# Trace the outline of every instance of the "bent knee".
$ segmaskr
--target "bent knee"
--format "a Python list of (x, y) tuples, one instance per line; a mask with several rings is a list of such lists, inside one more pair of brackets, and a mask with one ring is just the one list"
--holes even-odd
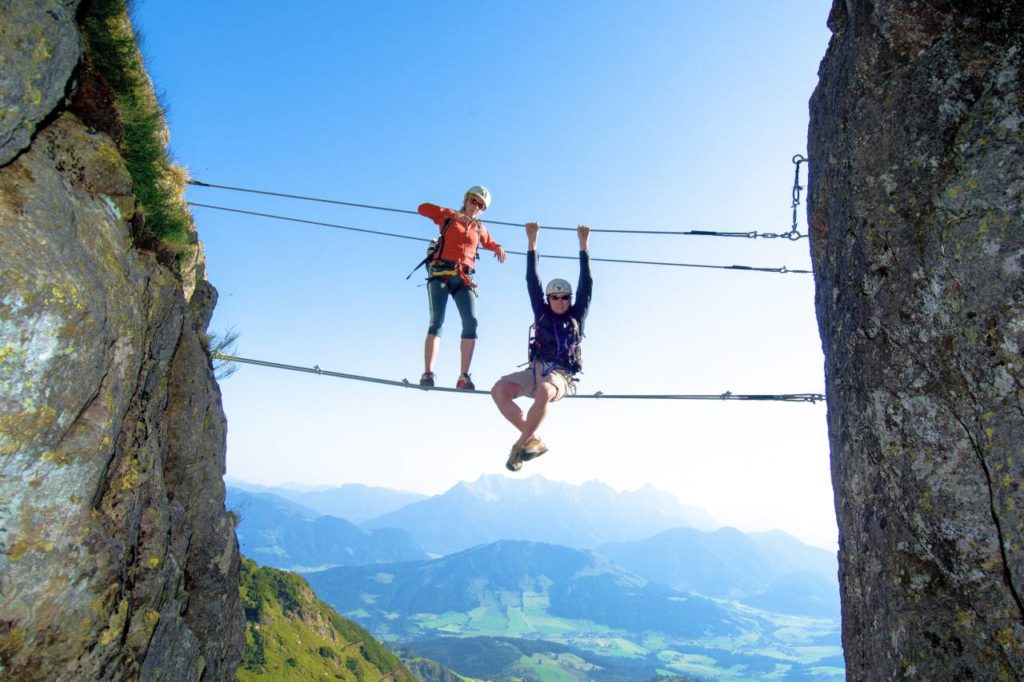
[(490, 392), (492, 397), (497, 401), (502, 400), (513, 400), (519, 391), (518, 385), (505, 380), (498, 380), (492, 387)]
[(537, 400), (542, 400), (545, 402), (551, 402), (558, 394), (557, 388), (549, 383), (544, 383), (538, 385), (534, 392), (534, 398)]

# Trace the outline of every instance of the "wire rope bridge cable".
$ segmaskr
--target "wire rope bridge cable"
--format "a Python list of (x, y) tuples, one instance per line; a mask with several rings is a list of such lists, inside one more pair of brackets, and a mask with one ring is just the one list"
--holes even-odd
[[(579, 394), (566, 396), (566, 398), (583, 399), (683, 400), (700, 400), (767, 401), (815, 403), (825, 401), (825, 395), (816, 393), (782, 394), (737, 394), (729, 391), (719, 394), (607, 394), (600, 391), (593, 394), (583, 395)], [(422, 387), (405, 379), (399, 381), (339, 372), (322, 369), (317, 365), (306, 367), (240, 357), (216, 352), (210, 353), (213, 359), (225, 362), (248, 364), (285, 370), (386, 385), (395, 387), (410, 388), (427, 391), (485, 395), (489, 395), (490, 391), (458, 389), (449, 387)]]
[[(792, 197), (793, 222), (790, 231), (781, 233), (750, 231), (744, 232), (731, 232), (707, 230), (687, 230), (679, 231), (593, 228), (590, 232), (635, 235), (661, 235), (773, 239), (782, 238), (796, 241), (807, 236), (797, 230), (797, 209), (800, 204), (800, 164), (808, 160), (798, 153), (792, 160), (796, 167)], [(309, 220), (295, 217), (198, 202), (188, 201), (189, 206), (304, 224), (414, 241), (429, 242), (427, 238), (321, 221)], [(330, 204), (413, 215), (418, 215), (418, 211), (303, 195), (209, 183), (190, 179), (189, 184), (200, 187)], [(628, 264), (760, 272), (783, 274), (813, 274), (811, 270), (781, 267), (766, 267), (742, 265), (723, 265), (592, 257), (591, 261)], [(521, 223), (485, 219), (484, 224), (495, 224), (520, 227)], [(575, 232), (576, 228), (553, 226), (545, 226), (544, 230), (558, 230)], [(578, 256), (544, 255), (550, 259), (576, 260)], [(509, 254), (525, 256), (525, 252), (508, 250)]]

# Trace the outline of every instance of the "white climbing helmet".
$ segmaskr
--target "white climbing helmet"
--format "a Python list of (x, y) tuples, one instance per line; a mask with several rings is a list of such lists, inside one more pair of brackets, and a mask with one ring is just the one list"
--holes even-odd
[(479, 185), (474, 185), (467, 190), (465, 194), (464, 201), (467, 200), (471, 196), (478, 198), (483, 204), (485, 209), (489, 208), (491, 200), (491, 194), (487, 188)]
[(563, 279), (557, 278), (550, 281), (547, 285), (545, 293), (548, 296), (555, 294), (567, 294), (572, 295), (572, 287), (570, 283)]

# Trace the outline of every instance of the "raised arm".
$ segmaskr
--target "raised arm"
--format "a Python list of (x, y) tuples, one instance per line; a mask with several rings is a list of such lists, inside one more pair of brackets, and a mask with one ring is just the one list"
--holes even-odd
[(575, 302), (573, 306), (575, 314), (582, 320), (586, 317), (591, 302), (593, 282), (591, 274), (588, 246), (590, 231), (590, 227), (580, 224), (577, 229), (580, 249), (580, 271)]
[(537, 267), (538, 255), (536, 250), (537, 246), (537, 238), (540, 227), (538, 223), (532, 222), (525, 225), (526, 234), (528, 243), (526, 281), (532, 309), (536, 318), (544, 311), (545, 304), (542, 285)]
[(533, 222), (525, 223), (525, 229), (528, 242), (528, 251), (535, 251), (537, 247), (537, 240), (540, 227), (539, 223)]

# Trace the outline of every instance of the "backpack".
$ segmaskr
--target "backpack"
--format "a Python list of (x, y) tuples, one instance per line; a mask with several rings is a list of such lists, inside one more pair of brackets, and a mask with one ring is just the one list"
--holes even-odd
[(572, 327), (559, 332), (559, 321), (555, 316), (543, 313), (530, 328), (529, 347), (528, 355), (530, 362), (538, 358), (545, 362), (556, 364), (575, 374), (582, 371), (582, 363), (581, 345), (583, 337), (581, 326), (576, 317), (568, 316)]

